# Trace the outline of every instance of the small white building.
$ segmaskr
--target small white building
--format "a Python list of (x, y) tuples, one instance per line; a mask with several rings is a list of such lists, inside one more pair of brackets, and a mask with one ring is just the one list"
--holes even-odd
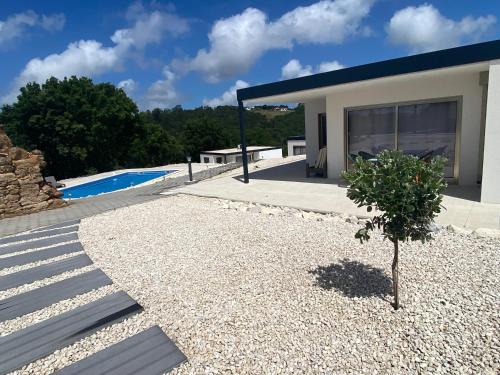
[(291, 136), (287, 138), (287, 142), (288, 156), (303, 155), (307, 154), (306, 153), (306, 142), (304, 134), (299, 136)]
[[(242, 161), (242, 151), (240, 147), (234, 148), (217, 150), (205, 151), (200, 152), (200, 163), (213, 163), (224, 164), (236, 162), (241, 163)], [(283, 157), (281, 147), (264, 146), (247, 146), (247, 153), (249, 162), (266, 159), (281, 158)]]

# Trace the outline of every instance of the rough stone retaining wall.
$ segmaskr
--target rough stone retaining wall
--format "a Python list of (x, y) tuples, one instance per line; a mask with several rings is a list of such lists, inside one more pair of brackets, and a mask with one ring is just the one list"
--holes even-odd
[(54, 188), (44, 182), (41, 171), (45, 164), (42, 153), (38, 150), (34, 150), (30, 152), (18, 147), (14, 147), (0, 124), (0, 218), (7, 217), (36, 212), (43, 210), (64, 206), (65, 202), (60, 198), (62, 194)]

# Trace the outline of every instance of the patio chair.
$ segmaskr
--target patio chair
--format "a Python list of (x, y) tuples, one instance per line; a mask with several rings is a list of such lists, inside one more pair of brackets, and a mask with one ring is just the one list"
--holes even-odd
[(363, 151), (359, 151), (358, 154), (361, 157), (365, 160), (371, 160), (376, 159), (376, 156), (370, 153)]
[(431, 151), (426, 152), (423, 154), (419, 156), (419, 159), (427, 163), (430, 162), (434, 155), (434, 151), (433, 150), (429, 150)]
[(55, 188), (58, 188), (65, 187), (65, 184), (57, 182), (54, 176), (47, 176), (45, 177), (44, 178), (45, 182)]
[(327, 177), (327, 148), (325, 147), (321, 149), (320, 148), (317, 159), (314, 165), (315, 166), (310, 166), (307, 162), (306, 165), (306, 177), (310, 177), (312, 175), (311, 174), (325, 178)]

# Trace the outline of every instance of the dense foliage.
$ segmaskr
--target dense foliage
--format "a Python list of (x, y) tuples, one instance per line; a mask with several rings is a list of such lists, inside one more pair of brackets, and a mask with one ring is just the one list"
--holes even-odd
[[(108, 83), (94, 84), (91, 79), (71, 77), (63, 80), (51, 78), (43, 84), (31, 83), (22, 88), (16, 103), (2, 107), (0, 114), (0, 123), (4, 124), (7, 132), (16, 145), (29, 149), (39, 149), (44, 153), (47, 164), (46, 174), (54, 174), (58, 179), (128, 167), (148, 167), (184, 161), (187, 154), (191, 154), (194, 160), (199, 160), (199, 151), (236, 146), (239, 142), (238, 108), (233, 106), (226, 106), (215, 108), (203, 107), (187, 110), (179, 106), (169, 109), (140, 112), (135, 104), (123, 91)], [(257, 111), (245, 111), (245, 120), (247, 128), (247, 142), (252, 145), (285, 146), (287, 136), (304, 134), (304, 107), (300, 105), (295, 110), (269, 118)]]
[(355, 236), (362, 242), (370, 238), (370, 232), (376, 228), (381, 229), (384, 236), (393, 242), (395, 250), (393, 265), (393, 275), (395, 302), (395, 307), (399, 308), (398, 287), (398, 241), (418, 240), (424, 242), (431, 239), (431, 226), (434, 219), (441, 210), (442, 194), (446, 186), (443, 174), (445, 159), (441, 157), (435, 157), (428, 163), (415, 156), (404, 154), (400, 151), (385, 151), (377, 155), (377, 162), (365, 160), (358, 157), (353, 167), (342, 174), (349, 184), (347, 196), (356, 203), (359, 207), (366, 206), (369, 213), (375, 208), (381, 212), (365, 223), (365, 227), (360, 229)]

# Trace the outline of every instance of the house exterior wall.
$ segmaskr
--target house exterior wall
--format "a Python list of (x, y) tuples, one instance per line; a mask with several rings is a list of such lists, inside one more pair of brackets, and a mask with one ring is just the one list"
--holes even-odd
[[(305, 109), (305, 137), (307, 141), (306, 144), (306, 159), (309, 164), (314, 164), (317, 157), (319, 151), (318, 134), (318, 113), (326, 113), (326, 102), (325, 98), (321, 98), (316, 100), (304, 103)], [(329, 129), (326, 130), (329, 134)], [(328, 116), (327, 118), (327, 125), (328, 123)], [(327, 133), (327, 140), (329, 136)]]
[(304, 140), (288, 140), (287, 143), (288, 156), (293, 156), (294, 154), (293, 152), (294, 146), (306, 147), (306, 141)]
[(486, 119), (484, 143), (481, 201), (488, 203), (500, 203), (500, 110), (500, 64), (490, 66), (488, 82), (488, 93), (486, 113)]
[[(328, 142), (328, 177), (333, 178), (339, 177), (345, 166), (345, 128), (344, 113), (346, 108), (362, 106), (387, 104), (443, 98), (461, 97), (461, 109), (457, 131), (460, 135), (457, 145), (458, 152), (457, 154), (459, 171), (458, 182), (463, 185), (475, 184), (478, 176), (479, 150), (482, 92), (482, 88), (479, 83), (479, 73), (466, 72), (468, 73), (431, 75), (424, 77), (410, 77), (404, 78), (400, 76), (395, 79), (389, 79), (354, 88), (346, 88), (341, 91), (332, 93), (326, 96), (326, 103)], [(306, 133), (307, 129), (307, 114), (306, 116)]]
[(270, 159), (277, 158), (282, 158), (283, 156), (282, 150), (281, 148), (279, 149), (274, 149), (256, 152), (254, 152), (254, 160)]

